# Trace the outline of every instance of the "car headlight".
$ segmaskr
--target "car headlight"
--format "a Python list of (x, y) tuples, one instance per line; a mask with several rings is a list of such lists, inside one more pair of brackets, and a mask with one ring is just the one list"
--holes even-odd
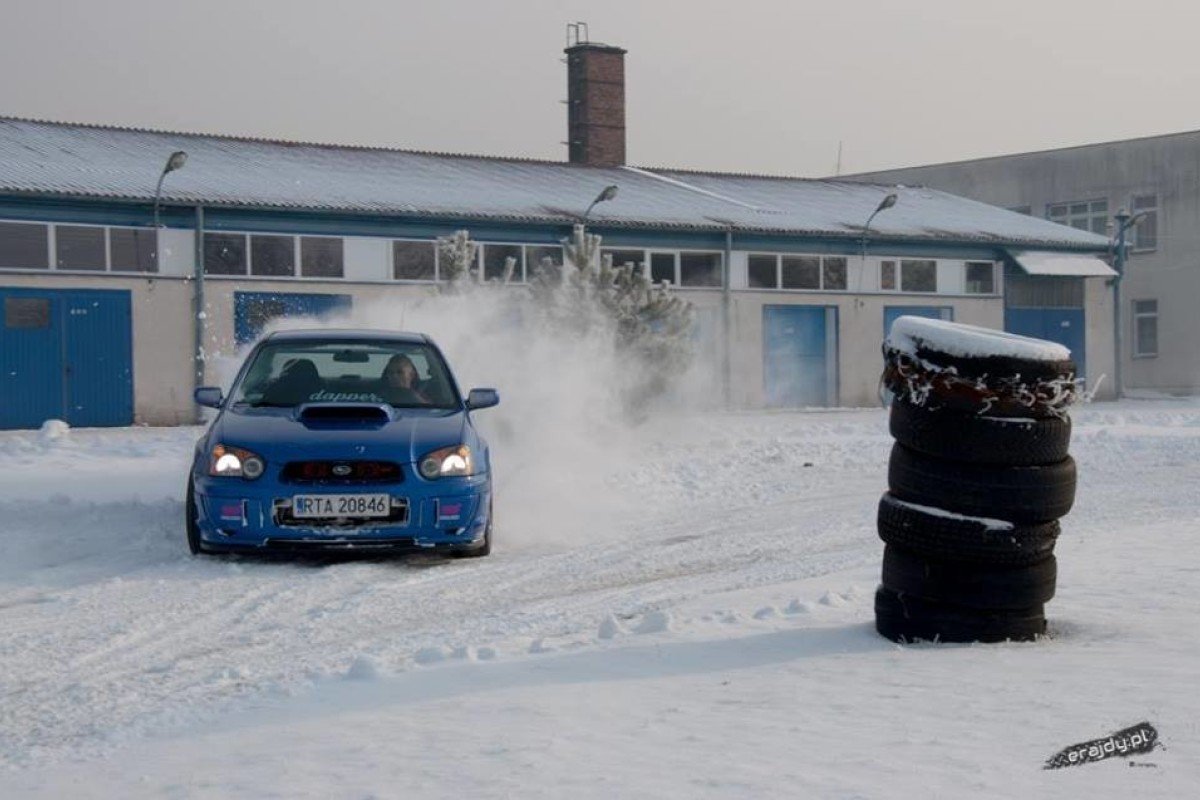
[(427, 479), (434, 479), (442, 477), (470, 476), (474, 474), (474, 463), (470, 447), (464, 444), (443, 448), (432, 452), (422, 457), (419, 463), (420, 474)]
[(210, 460), (209, 475), (221, 477), (240, 477), (250, 480), (258, 479), (265, 470), (265, 462), (261, 457), (250, 451), (240, 448), (218, 444), (212, 450)]

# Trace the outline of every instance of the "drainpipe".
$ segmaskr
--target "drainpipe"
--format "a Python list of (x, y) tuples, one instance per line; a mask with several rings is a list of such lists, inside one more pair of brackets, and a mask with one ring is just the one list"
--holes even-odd
[[(194, 366), (194, 385), (197, 389), (205, 384), (205, 360), (204, 353), (205, 331), (205, 297), (203, 259), (204, 253), (203, 241), (204, 235), (204, 207), (199, 205), (195, 209), (194, 277), (194, 352), (193, 356)], [(196, 409), (196, 423), (203, 423), (203, 413), (198, 405)]]
[(732, 409), (732, 401), (731, 350), (732, 346), (731, 333), (731, 278), (732, 256), (732, 226), (726, 226), (725, 233), (725, 241), (722, 306), (722, 321), (724, 344), (722, 351), (722, 367), (724, 404), (727, 411)]

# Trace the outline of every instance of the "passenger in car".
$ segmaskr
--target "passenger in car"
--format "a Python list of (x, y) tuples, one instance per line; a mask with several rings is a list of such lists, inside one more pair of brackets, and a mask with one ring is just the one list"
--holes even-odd
[(311, 395), (321, 390), (321, 379), (315, 364), (307, 358), (296, 358), (288, 361), (284, 366), (279, 376), (268, 387), (261, 401), (263, 405), (286, 406), (293, 406), (306, 402)]
[(419, 387), (420, 381), (418, 372), (410, 357), (398, 353), (389, 359), (382, 374), (382, 389), (386, 401), (395, 405), (430, 405), (430, 400)]

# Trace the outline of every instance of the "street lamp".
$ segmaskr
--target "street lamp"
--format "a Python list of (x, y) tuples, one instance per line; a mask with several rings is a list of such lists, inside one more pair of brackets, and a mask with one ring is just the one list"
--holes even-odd
[(1114, 268), (1117, 274), (1112, 280), (1113, 292), (1114, 358), (1114, 372), (1115, 398), (1119, 400), (1123, 392), (1122, 371), (1122, 342), (1120, 286), (1123, 278), (1126, 255), (1126, 231), (1135, 226), (1146, 216), (1148, 212), (1140, 212), (1131, 216), (1125, 208), (1120, 208), (1115, 216), (1117, 225), (1114, 261)]
[(597, 196), (588, 207), (581, 218), (581, 224), (586, 224), (588, 217), (595, 206), (599, 203), (611, 200), (615, 198), (618, 192), (618, 185), (607, 185)]
[(183, 151), (176, 151), (170, 155), (165, 164), (158, 180), (155, 196), (154, 207), (154, 226), (156, 230), (160, 227), (159, 214), (162, 184), (167, 174), (181, 168), (186, 164), (187, 158), (187, 153)]
[(863, 227), (861, 245), (861, 267), (859, 281), (861, 287), (862, 275), (865, 270), (865, 263), (867, 252), (868, 233), (871, 223), (877, 214), (883, 211), (892, 208), (896, 203), (899, 196), (895, 193), (890, 193), (883, 198), (875, 209), (868, 218)]

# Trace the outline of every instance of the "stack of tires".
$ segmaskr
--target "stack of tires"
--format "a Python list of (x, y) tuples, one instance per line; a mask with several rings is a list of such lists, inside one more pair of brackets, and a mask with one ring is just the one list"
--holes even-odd
[(895, 440), (889, 464), (889, 489), (878, 505), (878, 533), (885, 543), (881, 583), (875, 598), (876, 630), (893, 641), (987, 642), (1032, 639), (1045, 632), (1044, 604), (1054, 596), (1056, 580), (1055, 542), (1060, 531), (1059, 518), (1069, 513), (1074, 500), (1077, 468), (1068, 454), (1071, 423), (1066, 411), (1075, 399), (1075, 369), (1068, 350), (1055, 343), (936, 320), (902, 316), (895, 322), (884, 348), (884, 385), (894, 394), (888, 427)]

